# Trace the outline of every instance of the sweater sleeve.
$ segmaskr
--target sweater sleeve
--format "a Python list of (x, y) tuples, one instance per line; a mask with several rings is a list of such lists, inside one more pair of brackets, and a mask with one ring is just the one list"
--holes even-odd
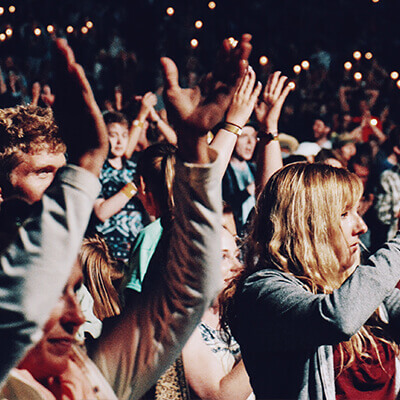
[[(261, 336), (268, 338), (267, 343), (272, 348), (284, 348), (288, 351), (298, 349), (299, 347), (312, 348), (316, 346), (334, 344), (347, 340), (359, 330), (374, 312), (385, 300), (389, 302), (389, 297), (400, 278), (400, 233), (396, 238), (388, 243), (374, 255), (370, 257), (367, 265), (360, 265), (341, 287), (329, 294), (313, 294), (305, 289), (300, 282), (288, 275), (274, 270), (264, 270), (257, 273), (248, 278), (239, 299), (239, 318), (235, 327), (240, 336), (250, 334), (240, 329), (251, 330), (253, 325), (258, 321), (257, 329)], [(393, 316), (396, 310), (392, 304), (389, 310)], [(264, 315), (265, 319), (261, 322), (257, 316)]]
[(165, 266), (160, 265), (159, 272), (149, 284), (151, 288), (134, 297), (135, 301), (127, 305), (124, 315), (109, 324), (95, 347), (92, 357), (113, 388), (119, 399), (139, 398), (155, 383), (158, 378), (177, 357), (182, 348), (199, 321), (203, 313), (219, 290), (221, 253), (220, 244), (221, 216), (221, 188), (218, 167), (213, 153), (214, 162), (209, 165), (196, 165), (177, 162), (174, 191), (175, 195), (175, 210)]
[(42, 328), (62, 292), (78, 253), (93, 206), (100, 189), (100, 185), (97, 178), (87, 171), (75, 166), (69, 165), (60, 170), (53, 183), (43, 196), (41, 202), (35, 204), (29, 217), (16, 231), (14, 236), (9, 235), (3, 243), (0, 258), (0, 341), (2, 348), (0, 355), (0, 382), (4, 379), (9, 371), (18, 361), (30, 345), (40, 338)]

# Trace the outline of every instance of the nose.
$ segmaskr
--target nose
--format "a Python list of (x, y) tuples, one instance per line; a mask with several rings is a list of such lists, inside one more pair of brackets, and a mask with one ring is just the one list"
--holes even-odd
[(357, 214), (354, 229), (354, 234), (356, 235), (360, 235), (365, 233), (368, 231), (368, 227), (361, 216)]
[(65, 330), (67, 332), (72, 335), (75, 335), (78, 329), (86, 320), (86, 319), (83, 313), (80, 305), (75, 293), (72, 295), (66, 296), (63, 316), (61, 320), (61, 324)]

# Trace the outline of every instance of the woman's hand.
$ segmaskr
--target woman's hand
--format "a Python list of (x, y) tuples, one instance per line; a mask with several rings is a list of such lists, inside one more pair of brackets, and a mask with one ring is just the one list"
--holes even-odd
[(226, 122), (242, 127), (247, 123), (252, 113), (258, 98), (261, 92), (262, 86), (260, 82), (256, 82), (256, 75), (252, 67), (249, 66), (234, 95), (230, 106), (229, 107), (226, 118)]
[(271, 132), (278, 132), (278, 122), (284, 101), (289, 93), (293, 88), (293, 86), (289, 84), (285, 84), (288, 78), (285, 76), (281, 76), (281, 71), (276, 71), (269, 77), (262, 96), (262, 101), (256, 105), (255, 110), (256, 117), (261, 129)]

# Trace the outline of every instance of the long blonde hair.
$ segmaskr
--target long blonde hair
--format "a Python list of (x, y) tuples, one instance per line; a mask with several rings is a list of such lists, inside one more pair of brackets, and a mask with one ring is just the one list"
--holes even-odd
[[(363, 185), (357, 176), (344, 169), (322, 164), (294, 163), (285, 167), (273, 175), (258, 199), (251, 232), (246, 244), (245, 264), (246, 268), (234, 278), (223, 294), (223, 304), (221, 326), (225, 327), (233, 316), (235, 292), (247, 276), (256, 271), (266, 268), (274, 268), (294, 276), (301, 281), (306, 289), (313, 293), (331, 293), (343, 284), (343, 276), (340, 272), (340, 263), (338, 257), (342, 233), (340, 222), (341, 215), (359, 201), (363, 192)], [(350, 366), (356, 358), (369, 358), (366, 348), (368, 343), (376, 350), (379, 359), (377, 347), (377, 339), (392, 344), (389, 340), (375, 337), (376, 329), (373, 334), (370, 328), (365, 325), (347, 342), (340, 343), (341, 369)], [(345, 352), (348, 360), (344, 366)], [(397, 348), (393, 343), (393, 347), (397, 352)]]

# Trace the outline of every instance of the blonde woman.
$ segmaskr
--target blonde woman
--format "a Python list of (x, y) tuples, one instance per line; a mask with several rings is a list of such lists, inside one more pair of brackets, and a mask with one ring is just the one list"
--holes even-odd
[(233, 335), (240, 344), (244, 362), (257, 399), (394, 399), (398, 391), (396, 370), (400, 321), (400, 291), (395, 287), (400, 278), (400, 235), (369, 259), (367, 265), (360, 265), (359, 236), (368, 229), (357, 211), (363, 188), (359, 178), (346, 170), (320, 164), (297, 163), (286, 166), (274, 174), (259, 197), (253, 228), (249, 239), (246, 267), (225, 291), (226, 308), (223, 317), (223, 323), (229, 322)]

